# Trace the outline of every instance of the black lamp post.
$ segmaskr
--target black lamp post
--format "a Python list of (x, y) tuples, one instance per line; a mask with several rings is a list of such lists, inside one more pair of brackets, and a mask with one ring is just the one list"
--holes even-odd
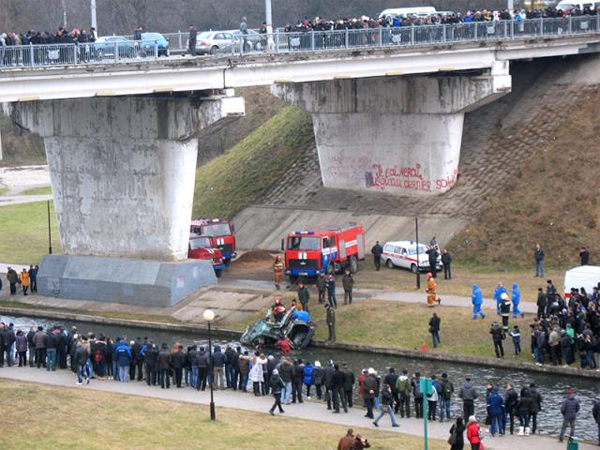
[(416, 236), (416, 255), (417, 259), (416, 268), (416, 285), (417, 289), (420, 289), (420, 263), (419, 248), (418, 227), (419, 229), (418, 222), (418, 217), (415, 218)]
[(52, 246), (51, 229), (51, 225), (50, 206), (50, 201), (47, 201), (47, 210), (48, 230), (48, 236), (49, 250), (49, 254), (52, 254)]
[(214, 378), (213, 362), (212, 353), (211, 325), (211, 323), (214, 319), (215, 315), (213, 311), (209, 309), (204, 311), (203, 316), (204, 320), (207, 322), (208, 326), (209, 352), (209, 359), (210, 367), (209, 365), (210, 377), (210, 420), (216, 420), (216, 416), (214, 400), (214, 390), (213, 386)]

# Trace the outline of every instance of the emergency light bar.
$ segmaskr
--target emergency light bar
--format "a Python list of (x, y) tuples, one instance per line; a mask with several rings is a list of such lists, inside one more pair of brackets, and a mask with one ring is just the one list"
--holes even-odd
[(313, 231), (295, 231), (294, 234), (301, 235), (313, 235), (316, 233)]

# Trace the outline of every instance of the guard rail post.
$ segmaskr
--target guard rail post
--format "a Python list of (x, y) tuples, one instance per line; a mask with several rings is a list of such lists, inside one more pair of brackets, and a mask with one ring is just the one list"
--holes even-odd
[(446, 36), (447, 30), (447, 24), (443, 24), (442, 33), (442, 42), (446, 42), (447, 38)]
[(600, 31), (600, 14), (597, 14), (596, 17), (597, 21), (596, 28), (596, 33), (599, 33)]
[(381, 26), (377, 29), (379, 30), (378, 37), (378, 45), (379, 47), (383, 47), (383, 27)]
[(570, 14), (569, 16), (568, 25), (569, 23), (568, 30), (568, 34), (571, 35), (572, 33), (572, 17)]
[(511, 28), (511, 35), (511, 39), (514, 39), (514, 28), (515, 20), (513, 19), (511, 19), (511, 24), (510, 22)]
[(117, 63), (119, 58), (118, 49), (118, 43), (115, 42), (114, 47), (114, 62)]
[(181, 50), (183, 49), (182, 40), (182, 35), (181, 31), (178, 31), (178, 38), (179, 50)]
[(280, 35), (279, 31), (276, 31), (275, 36), (275, 49), (276, 53), (279, 53), (279, 47), (280, 43), (279, 41)]
[(414, 24), (411, 24), (410, 44), (413, 45), (415, 44), (415, 28)]
[(30, 43), (29, 47), (31, 48), (29, 49), (30, 55), (30, 65), (33, 67), (35, 63), (34, 54), (34, 48), (32, 43)]
[(74, 65), (77, 65), (78, 63), (78, 46), (79, 45), (75, 44), (73, 46), (73, 61)]
[(507, 21), (504, 21), (503, 24), (503, 36), (505, 39), (508, 38), (508, 26)]
[(155, 60), (158, 60), (159, 55), (158, 48), (158, 43), (156, 40), (154, 43), (154, 56)]
[(543, 25), (544, 27), (543, 21), (543, 17), (540, 17), (540, 36), (544, 36), (544, 32)]
[(348, 28), (345, 28), (345, 48), (349, 48), (349, 33)]
[(470, 22), (474, 24), (474, 40), (477, 41), (478, 37), (478, 25), (477, 27), (478, 22)]
[(314, 30), (311, 30), (311, 50), (314, 51), (315, 49), (315, 41)]

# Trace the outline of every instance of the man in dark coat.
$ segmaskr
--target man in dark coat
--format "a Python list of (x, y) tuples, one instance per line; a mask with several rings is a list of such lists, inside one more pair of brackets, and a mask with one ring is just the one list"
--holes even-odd
[(504, 357), (504, 351), (502, 341), (505, 335), (502, 329), (497, 322), (493, 322), (491, 326), (490, 333), (492, 336), (496, 357), (499, 358)]
[(325, 304), (326, 314), (326, 319), (329, 333), (328, 342), (335, 342), (336, 338), (335, 326), (336, 324), (335, 311), (328, 303)]
[(194, 26), (190, 24), (189, 31), (188, 45), (191, 56), (193, 57), (197, 56), (196, 55), (197, 31)]
[(355, 376), (351, 369), (349, 368), (347, 363), (342, 363), (342, 371), (344, 375), (344, 384), (343, 389), (347, 405), (351, 408), (353, 405), (353, 389), (355, 382)]
[(284, 384), (280, 377), (277, 369), (274, 369), (272, 374), (269, 380), (269, 387), (271, 392), (274, 397), (274, 403), (269, 412), (273, 416), (275, 408), (278, 408), (280, 413), (284, 413), (281, 403), (281, 394)]
[(305, 284), (304, 281), (300, 280), (298, 284), (298, 299), (304, 311), (309, 312), (308, 304), (309, 302), (310, 296), (310, 292), (308, 288)]
[(564, 437), (567, 426), (569, 426), (570, 430), (569, 438), (574, 437), (575, 428), (575, 424), (578, 413), (580, 409), (580, 404), (578, 400), (574, 397), (574, 391), (569, 389), (567, 392), (567, 397), (563, 402), (561, 406), (561, 413), (563, 416), (563, 422), (559, 436), (559, 441), (562, 442)]
[(335, 363), (334, 367), (334, 371), (332, 379), (332, 393), (333, 409), (333, 413), (340, 413), (340, 400), (343, 407), (344, 412), (348, 412), (346, 397), (344, 393), (344, 383), (345, 377), (343, 372), (339, 369), (339, 365)]
[(531, 422), (532, 424), (531, 429), (531, 433), (535, 435), (537, 428), (537, 418), (538, 414), (542, 409), (542, 397), (536, 387), (535, 383), (530, 383), (529, 394), (532, 400), (531, 415)]
[(429, 247), (426, 253), (428, 254), (429, 263), (430, 267), (430, 271), (434, 279), (435, 278), (437, 277), (437, 264), (438, 252), (435, 246), (429, 246)]
[(517, 412), (516, 408), (519, 401), (518, 394), (514, 388), (513, 383), (508, 383), (506, 390), (504, 402), (505, 402), (505, 409), (508, 416), (510, 434), (513, 435), (514, 433), (514, 419)]
[(447, 249), (444, 249), (442, 253), (441, 261), (442, 261), (444, 272), (444, 279), (448, 279), (447, 280), (451, 279), (451, 266), (452, 258), (450, 254)]
[(344, 292), (344, 305), (352, 304), (353, 297), (353, 293), (354, 279), (352, 274), (350, 270), (346, 268), (342, 281)]
[(380, 270), (381, 262), (381, 256), (383, 252), (383, 247), (381, 246), (379, 241), (376, 241), (376, 244), (372, 247), (371, 252), (373, 254), (374, 258), (374, 264), (377, 272)]
[(581, 264), (582, 266), (589, 265), (589, 260), (590, 256), (589, 252), (585, 247), (581, 247), (579, 255), (580, 255)]

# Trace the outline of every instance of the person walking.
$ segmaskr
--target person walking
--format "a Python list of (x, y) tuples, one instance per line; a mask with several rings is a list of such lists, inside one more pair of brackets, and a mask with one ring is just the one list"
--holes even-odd
[(436, 283), (434, 279), (435, 275), (431, 273), (427, 273), (427, 286), (426, 290), (427, 298), (427, 303), (428, 307), (434, 307), (436, 302), (440, 303), (439, 298), (437, 294), (437, 287)]
[(447, 249), (443, 249), (442, 255), (441, 259), (443, 267), (444, 273), (444, 279), (449, 281), (452, 277), (451, 276), (451, 266), (452, 258), (450, 254)]
[(487, 401), (487, 411), (490, 417), (490, 431), (492, 436), (495, 436), (497, 432), (501, 435), (504, 435), (504, 427), (505, 407), (504, 400), (498, 392), (498, 388), (493, 386), (492, 392)]
[(563, 402), (561, 406), (561, 413), (563, 417), (563, 422), (559, 436), (559, 441), (562, 442), (568, 425), (570, 429), (569, 438), (570, 439), (574, 436), (576, 419), (577, 419), (577, 415), (580, 409), (580, 404), (574, 395), (574, 391), (570, 389), (566, 391), (567, 396)]
[(326, 282), (328, 295), (328, 301), (330, 305), (333, 309), (337, 309), (337, 303), (335, 291), (335, 282), (336, 282), (334, 274), (328, 274), (326, 278)]
[(519, 314), (523, 319), (524, 315), (524, 314), (519, 307), (521, 299), (520, 291), (517, 284), (515, 282), (512, 287), (512, 311), (513, 319), (516, 319)]
[(309, 312), (309, 308), (310, 292), (308, 288), (305, 284), (304, 281), (300, 280), (298, 284), (298, 299), (304, 311)]
[(284, 271), (285, 267), (281, 256), (277, 255), (273, 264), (274, 282), (276, 290), (281, 290), (281, 285)]
[(448, 422), (451, 420), (450, 405), (451, 407), (451, 399), (454, 392), (454, 385), (449, 379), (447, 374), (443, 373), (439, 384), (440, 386), (439, 394), (440, 408), (440, 422), (443, 422), (445, 418)]
[(274, 398), (274, 403), (269, 412), (274, 417), (274, 412), (277, 407), (280, 414), (285, 412), (282, 407), (281, 402), (281, 395), (284, 384), (281, 378), (277, 369), (274, 369), (271, 376), (269, 380), (269, 387), (272, 394)]
[(391, 389), (388, 384), (384, 384), (381, 393), (381, 406), (379, 415), (375, 419), (373, 423), (374, 426), (379, 427), (378, 423), (383, 416), (389, 414), (391, 421), (393, 427), (399, 427), (394, 414), (393, 403), (393, 397)]
[(441, 320), (439, 316), (434, 312), (429, 322), (429, 331), (432, 336), (432, 343), (434, 348), (438, 348), (436, 347), (441, 343), (439, 334), (440, 330)]
[(465, 428), (463, 419), (460, 416), (453, 425), (449, 431), (450, 435), (448, 442), (451, 446), (450, 450), (464, 450), (464, 434)]
[(74, 354), (74, 358), (78, 380), (76, 385), (81, 386), (83, 383), (84, 379), (87, 384), (89, 384), (89, 374), (86, 373), (87, 359), (88, 361), (89, 355), (86, 346), (80, 341), (76, 342), (76, 346)]
[(367, 411), (365, 417), (369, 418), (374, 419), (374, 413), (373, 413), (375, 393), (377, 389), (377, 382), (373, 374), (374, 370), (370, 369), (369, 374), (363, 381), (363, 398)]
[(542, 249), (540, 244), (538, 243), (536, 246), (534, 253), (534, 257), (536, 270), (536, 274), (535, 277), (543, 277), (544, 275), (544, 262), (545, 254), (543, 249)]
[(196, 57), (197, 32), (196, 28), (191, 24), (190, 23), (189, 29), (188, 48), (190, 53), (192, 57)]
[(327, 342), (335, 342), (336, 338), (336, 333), (335, 329), (336, 323), (336, 317), (335, 309), (329, 304), (325, 304), (326, 314), (326, 320), (328, 328), (329, 336)]
[(493, 322), (489, 331), (492, 336), (494, 347), (495, 353), (497, 358), (504, 358), (504, 351), (502, 342), (505, 337), (505, 335), (502, 329), (497, 322)]
[(344, 292), (344, 304), (347, 305), (352, 304), (353, 296), (354, 278), (350, 270), (351, 269), (346, 269), (342, 281)]
[(472, 296), (471, 301), (472, 299), (473, 308), (472, 319), (476, 321), (478, 314), (483, 319), (486, 317), (482, 310), (483, 300), (482, 293), (480, 289), (477, 285), (473, 285), (472, 292)]
[(381, 256), (383, 252), (383, 248), (380, 244), (380, 241), (376, 241), (376, 244), (372, 247), (371, 252), (373, 254), (374, 260), (374, 264), (376, 271), (380, 271), (381, 261)]
[(463, 401), (463, 417), (465, 422), (469, 421), (469, 417), (473, 416), (474, 412), (474, 403), (479, 395), (476, 389), (473, 385), (470, 377), (467, 377), (464, 384), (460, 388), (458, 393), (458, 397)]
[(471, 446), (471, 450), (480, 450), (481, 439), (480, 434), (480, 428), (477, 421), (476, 416), (472, 415), (468, 418), (467, 433), (467, 438)]

